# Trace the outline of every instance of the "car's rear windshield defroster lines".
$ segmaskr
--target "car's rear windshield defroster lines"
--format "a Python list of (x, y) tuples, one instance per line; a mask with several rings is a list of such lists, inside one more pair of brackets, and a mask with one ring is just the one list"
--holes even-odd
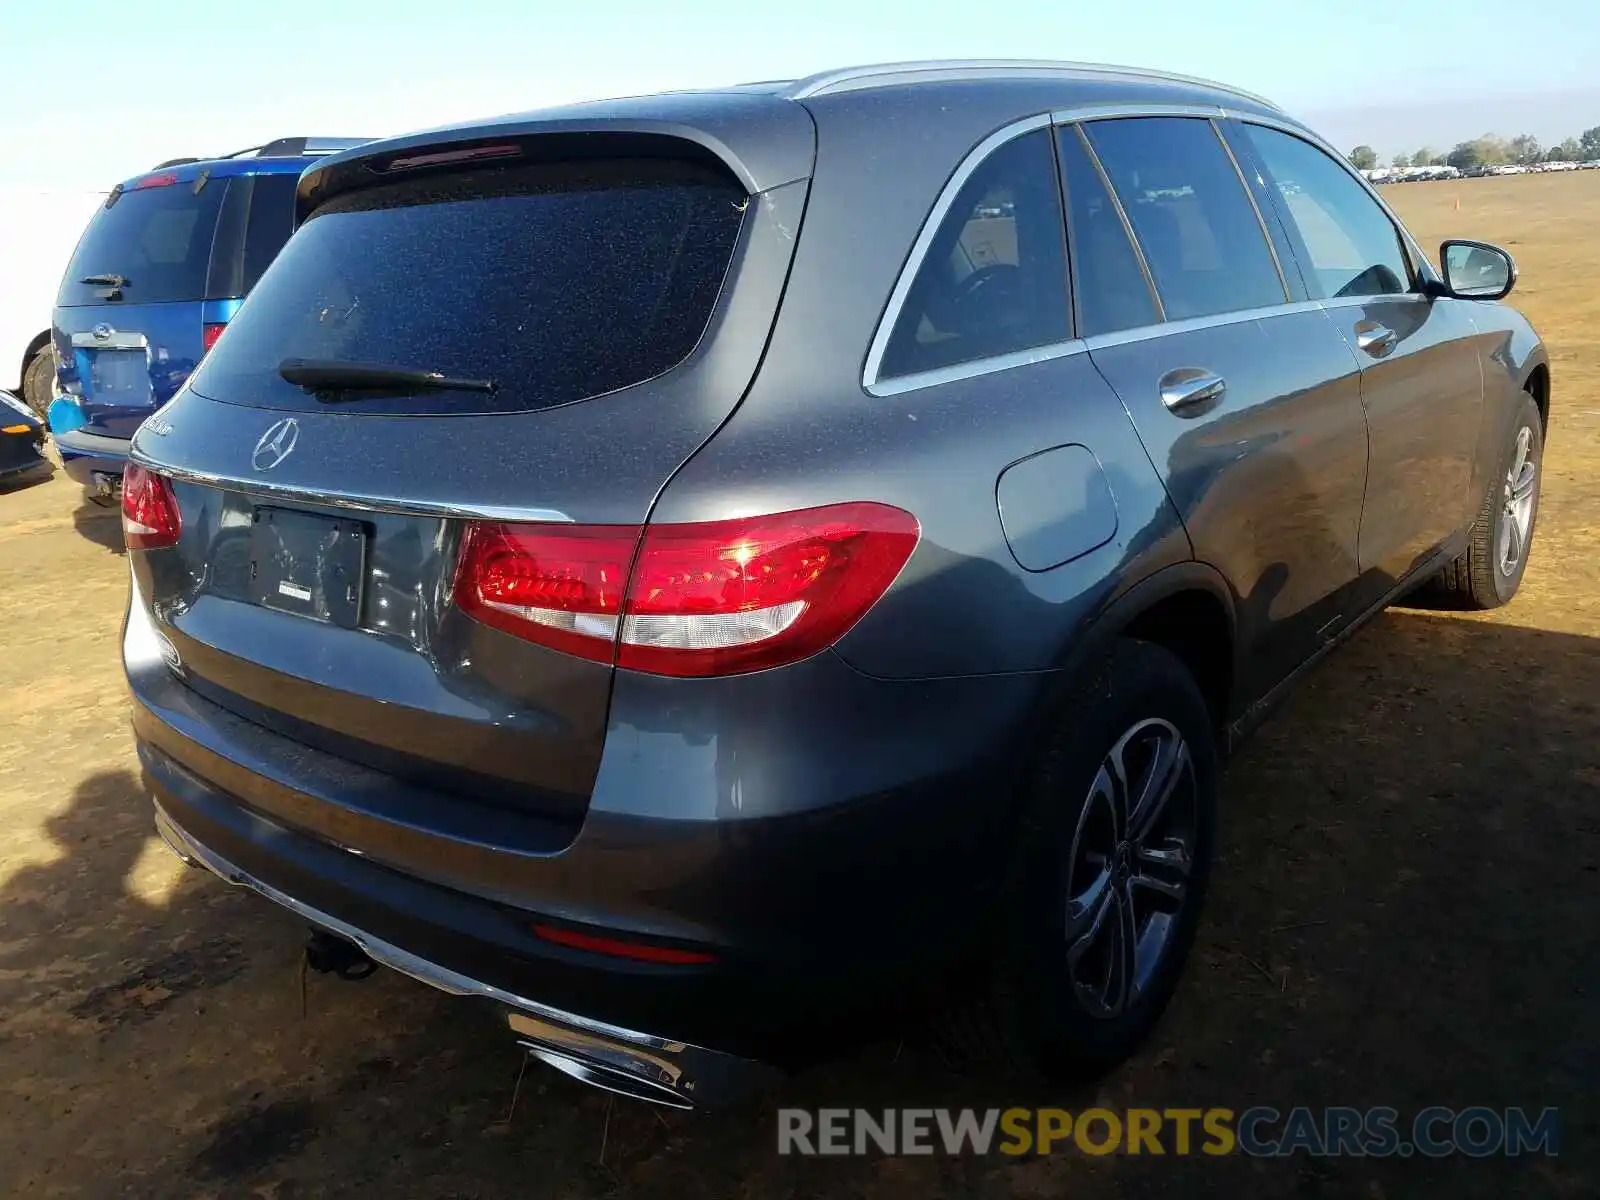
[(270, 267), (218, 346), (193, 379), (193, 389), (208, 397), (255, 406), (308, 409), (318, 402), (278, 372), (284, 359), (415, 365), (446, 376), (497, 381), (493, 393), (431, 389), (414, 395), (374, 394), (348, 406), (354, 411), (429, 414), (540, 409), (604, 394), (655, 377), (687, 358), (704, 332), (731, 260), (746, 205), (744, 191), (728, 177), (707, 168), (667, 160), (610, 160), (491, 168), (389, 183), (339, 196), (312, 213)]

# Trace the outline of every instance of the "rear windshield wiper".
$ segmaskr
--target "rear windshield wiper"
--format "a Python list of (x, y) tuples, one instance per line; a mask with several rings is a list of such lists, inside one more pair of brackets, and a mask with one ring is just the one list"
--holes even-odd
[(277, 372), (287, 381), (306, 390), (325, 402), (339, 402), (349, 393), (436, 391), (453, 390), (492, 393), (498, 389), (495, 380), (447, 376), (442, 373), (380, 364), (297, 358), (287, 358), (280, 362)]
[(106, 287), (120, 289), (131, 285), (131, 280), (118, 274), (109, 273), (107, 274), (94, 274), (83, 277), (79, 282), (86, 285)]

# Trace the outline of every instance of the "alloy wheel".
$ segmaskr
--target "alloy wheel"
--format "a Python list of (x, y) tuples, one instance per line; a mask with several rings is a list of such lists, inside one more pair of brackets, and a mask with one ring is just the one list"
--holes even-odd
[(1147, 989), (1173, 940), (1180, 916), (1189, 898), (1197, 829), (1198, 800), (1196, 776), (1189, 748), (1179, 730), (1164, 719), (1144, 719), (1122, 734), (1105, 757), (1096, 773), (1073, 837), (1067, 877), (1067, 964), (1074, 991), (1087, 1013), (1108, 1020), (1123, 1014)]
[(1524, 557), (1531, 532), (1537, 484), (1537, 460), (1532, 449), (1532, 429), (1524, 425), (1518, 433), (1514, 455), (1506, 476), (1497, 534), (1497, 561), (1501, 575), (1509, 577), (1515, 574)]

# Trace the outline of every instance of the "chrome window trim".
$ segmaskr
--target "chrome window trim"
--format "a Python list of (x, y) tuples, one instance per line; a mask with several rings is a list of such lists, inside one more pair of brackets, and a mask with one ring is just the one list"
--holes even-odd
[(1326, 306), (1323, 301), (1307, 300), (1163, 322), (1158, 324), (1133, 327), (1111, 333), (1096, 335), (1083, 339), (1083, 346), (1090, 351), (1146, 341), (1170, 334), (1178, 334), (1215, 328), (1252, 321), (1268, 320), (1276, 317), (1321, 310)]
[[(1399, 234), (1402, 246), (1413, 260), (1411, 264), (1414, 276), (1421, 273), (1416, 269), (1418, 261), (1430, 271), (1436, 270), (1409, 230), (1368, 179), (1351, 165), (1346, 157), (1324, 139), (1305, 127), (1291, 121), (1253, 112), (1225, 109), (1223, 116), (1243, 124), (1254, 124), (1298, 138), (1326, 154), (1360, 186), (1378, 206)], [(1413, 287), (1421, 281), (1413, 277)]]
[[(1301, 138), (1339, 161), (1378, 203), (1409, 249), (1420, 254), (1409, 233), (1372, 186), (1320, 137), (1287, 119), (1217, 105), (1148, 102), (1077, 105), (1023, 117), (994, 131), (969, 151), (946, 182), (920, 228), (881, 314), (863, 365), (861, 387), (872, 396), (889, 396), (1067, 356), (1088, 349), (1149, 339), (1159, 331), (1178, 332), (1328, 305), (1326, 301), (1294, 301), (1282, 262), (1236, 156), (1216, 122), (1225, 119), (1257, 124)], [(1061, 129), (1070, 126), (1076, 130), (1120, 217), (1162, 321), (1085, 339), (1076, 338), (909, 375), (882, 377), (882, 360), (907, 296), (931, 244), (962, 187), (995, 151), (1021, 135), (1043, 128)], [(1082, 126), (1097, 119), (1189, 117), (1209, 120), (1254, 210), (1284, 291), (1285, 304), (1169, 322), (1143, 252), (1120, 201)], [(1078, 302), (1075, 291), (1068, 298), (1075, 316)], [(560, 516), (523, 519), (568, 519)], [(826, 88), (805, 94), (824, 94)], [(898, 64), (920, 68), (925, 64)]]
[(1354, 307), (1362, 307), (1375, 303), (1409, 302), (1414, 303), (1431, 303), (1433, 298), (1416, 291), (1397, 293), (1376, 293), (1358, 296), (1340, 297), (1329, 297), (1319, 302), (1325, 310), (1332, 311)]
[(1071, 356), (1086, 351), (1084, 339), (1070, 339), (1002, 355), (985, 357), (913, 374), (892, 377), (866, 385), (866, 390), (874, 396), (885, 397), (981, 376), (1032, 364)]
[(789, 99), (800, 100), (844, 92), (920, 82), (1034, 78), (1075, 79), (1098, 76), (1203, 87), (1280, 112), (1282, 107), (1263, 96), (1214, 80), (1151, 69), (1103, 63), (1033, 59), (974, 58), (953, 60), (914, 60), (843, 68), (820, 73), (792, 83), (785, 93)]
[(946, 183), (924, 221), (890, 294), (869, 347), (862, 374), (862, 387), (871, 394), (879, 387), (882, 360), (908, 293), (947, 214), (967, 182), (980, 166), (998, 149), (1023, 135), (1050, 126), (1050, 113), (1037, 113), (1003, 126), (983, 139), (964, 157)]

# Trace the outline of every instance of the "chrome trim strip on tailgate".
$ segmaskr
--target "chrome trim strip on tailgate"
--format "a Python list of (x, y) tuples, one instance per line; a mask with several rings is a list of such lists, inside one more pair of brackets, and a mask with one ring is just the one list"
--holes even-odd
[(261, 480), (204, 472), (166, 464), (143, 453), (135, 446), (129, 456), (133, 462), (175, 480), (230, 490), (271, 499), (321, 507), (410, 516), (524, 522), (573, 522), (572, 516), (553, 508), (485, 505), (447, 504), (349, 493), (331, 489), (314, 489), (277, 485)]

